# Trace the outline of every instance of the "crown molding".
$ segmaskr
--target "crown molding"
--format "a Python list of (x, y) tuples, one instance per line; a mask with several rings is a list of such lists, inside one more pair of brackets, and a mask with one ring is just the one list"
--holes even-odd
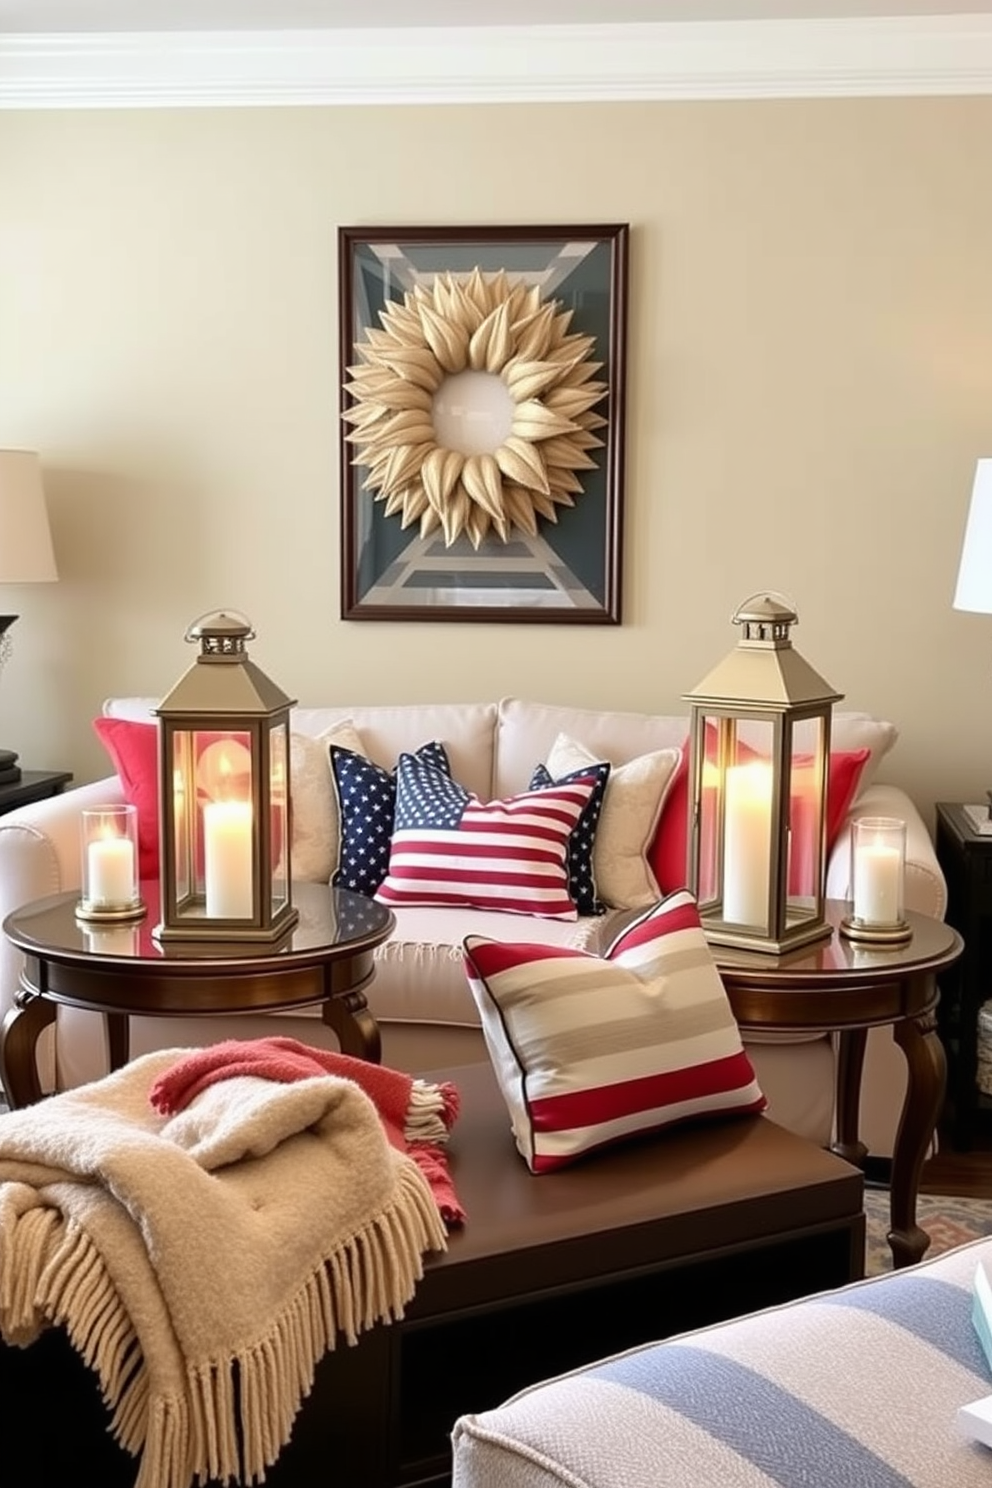
[(992, 15), (961, 14), (949, 16), (793, 21), (291, 31), (63, 34), (0, 37), (0, 109), (561, 102), (992, 94)]

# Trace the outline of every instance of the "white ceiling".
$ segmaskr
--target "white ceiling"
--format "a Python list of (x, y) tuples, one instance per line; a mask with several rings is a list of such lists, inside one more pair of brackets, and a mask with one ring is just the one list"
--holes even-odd
[(728, 21), (838, 19), (851, 17), (992, 14), (992, 0), (499, 0), (495, 6), (481, 6), (477, 0), (0, 0), (0, 35), (160, 31), (267, 30), (433, 26), (511, 26), (555, 24), (566, 25)]

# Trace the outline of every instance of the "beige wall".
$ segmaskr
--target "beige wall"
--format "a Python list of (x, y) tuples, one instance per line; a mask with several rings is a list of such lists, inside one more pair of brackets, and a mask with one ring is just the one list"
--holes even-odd
[[(510, 693), (589, 705), (683, 711), (680, 699), (737, 640), (729, 616), (744, 596), (767, 586), (788, 592), (801, 612), (796, 645), (854, 706), (893, 718), (903, 735), (885, 774), (910, 788), (926, 811), (935, 798), (977, 798), (992, 781), (992, 618), (957, 614), (950, 601), (976, 457), (992, 453), (992, 98), (714, 103), (6, 113), (0, 116), (0, 446), (38, 448), (44, 463), (61, 583), (4, 591), (0, 607), (21, 614), (0, 688), (0, 739), (29, 765), (71, 767), (82, 780), (105, 772), (88, 724), (106, 693), (164, 691), (194, 659), (181, 637), (189, 619), (221, 604), (245, 609), (258, 630), (254, 659), (302, 702), (471, 699)], [(632, 224), (623, 627), (345, 623), (338, 619), (337, 226), (618, 222)]]

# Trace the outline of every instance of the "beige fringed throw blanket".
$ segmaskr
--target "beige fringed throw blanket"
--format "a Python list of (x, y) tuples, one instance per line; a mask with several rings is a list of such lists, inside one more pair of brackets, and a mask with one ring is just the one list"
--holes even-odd
[(0, 1332), (8, 1343), (29, 1344), (48, 1323), (63, 1324), (75, 1348), (98, 1374), (116, 1438), (141, 1460), (135, 1488), (185, 1488), (196, 1477), (261, 1481), (285, 1443), (320, 1356), (342, 1338), (353, 1343), (362, 1330), (400, 1316), (420, 1277), (424, 1251), (445, 1249), (446, 1231), (426, 1180), (410, 1157), (389, 1145), (373, 1102), (354, 1082), (327, 1075), (287, 1085), (243, 1076), (211, 1085), (177, 1116), (160, 1116), (148, 1100), (154, 1081), (190, 1050), (172, 1049), (143, 1056), (107, 1078), (0, 1118)]

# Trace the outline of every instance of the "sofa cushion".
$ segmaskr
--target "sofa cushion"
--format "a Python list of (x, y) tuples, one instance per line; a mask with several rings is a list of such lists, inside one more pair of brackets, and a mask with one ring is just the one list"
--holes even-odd
[(389, 905), (462, 904), (558, 919), (575, 919), (578, 913), (568, 891), (568, 841), (598, 782), (594, 773), (568, 783), (527, 792), (502, 800), (483, 802), (430, 763), (402, 753), (397, 770), (396, 808), (388, 873), (375, 897)]
[(596, 890), (593, 856), (597, 826), (599, 822), (610, 766), (605, 762), (585, 766), (556, 780), (543, 764), (536, 765), (530, 781), (530, 789), (543, 789), (593, 775), (596, 781), (592, 794), (569, 838), (568, 857), (568, 875), (569, 893), (580, 916), (603, 914), (607, 906), (599, 899)]
[(602, 958), (558, 947), (497, 942), (469, 934), (464, 943), (466, 974), (481, 1017), (485, 1039), (510, 1116), (517, 1148), (534, 1173), (548, 1172), (614, 1142), (682, 1121), (764, 1110), (765, 1103), (702, 929), (694, 899), (684, 891), (658, 903), (621, 932)]
[[(598, 892), (606, 904), (613, 908), (642, 909), (659, 899), (659, 887), (647, 857), (664, 804), (665, 798), (682, 756), (678, 749), (663, 749), (649, 752), (612, 767), (605, 788), (603, 807), (593, 846), (593, 866)], [(596, 756), (583, 744), (565, 734), (558, 735), (548, 755), (548, 768), (555, 777), (596, 765)]]
[[(397, 793), (397, 768), (386, 769), (353, 750), (331, 744), (330, 754), (340, 825), (340, 848), (331, 881), (334, 886), (372, 897), (380, 887), (388, 871)], [(430, 762), (443, 775), (448, 776), (449, 765), (444, 745), (430, 740), (419, 748), (413, 758)]]

